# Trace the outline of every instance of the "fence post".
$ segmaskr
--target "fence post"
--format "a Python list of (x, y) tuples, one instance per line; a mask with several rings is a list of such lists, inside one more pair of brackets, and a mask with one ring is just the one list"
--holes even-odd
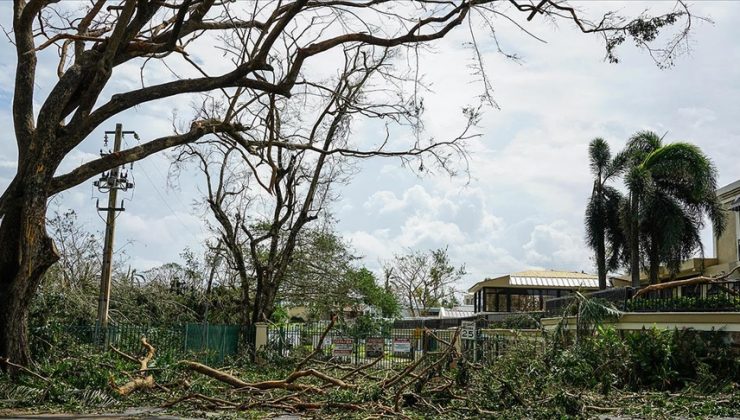
[(354, 349), (353, 347), (355, 357), (354, 364), (357, 365), (359, 364), (360, 341), (360, 340), (355, 330), (354, 339)]
[(429, 350), (428, 348), (427, 337), (427, 331), (425, 327), (422, 331), (421, 337), (422, 343), (422, 354), (423, 356), (427, 354)]
[(267, 345), (268, 339), (268, 323), (264, 322), (256, 322), (255, 325), (255, 350), (260, 350), (264, 349)]
[[(462, 345), (462, 341), (459, 335), (458, 333), (457, 337), (453, 343), (450, 344), (454, 345), (458, 355), (462, 355), (463, 353)], [(456, 336), (454, 330), (450, 336), (453, 340)]]

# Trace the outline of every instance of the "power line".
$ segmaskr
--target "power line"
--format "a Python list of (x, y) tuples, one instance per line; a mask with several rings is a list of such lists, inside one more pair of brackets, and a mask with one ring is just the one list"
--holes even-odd
[[(182, 226), (191, 236), (197, 243), (199, 240), (193, 233), (190, 228), (180, 217), (177, 213), (170, 205), (167, 199), (165, 199), (164, 195), (159, 189), (156, 184), (152, 179), (143, 165), (141, 165), (142, 172), (147, 179), (159, 198), (164, 204), (165, 206)], [(204, 233), (203, 228), (200, 224), (198, 226), (202, 233)]]

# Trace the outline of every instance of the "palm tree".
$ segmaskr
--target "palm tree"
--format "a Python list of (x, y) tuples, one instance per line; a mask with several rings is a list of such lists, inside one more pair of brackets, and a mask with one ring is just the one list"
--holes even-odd
[(709, 159), (697, 146), (685, 143), (662, 144), (662, 140), (655, 132), (643, 131), (631, 136), (623, 155), (628, 168), (625, 179), (629, 192), (626, 208), (625, 232), (629, 242), (629, 257), (633, 287), (639, 287), (640, 257), (640, 245), (648, 249), (645, 258), (651, 283), (657, 283), (660, 263), (664, 263), (674, 275), (681, 261), (691, 256), (698, 250), (703, 251), (699, 235), (700, 230), (704, 227), (704, 217), (708, 216), (718, 233), (724, 229), (724, 221), (720, 203), (716, 196), (717, 170)]
[(623, 159), (612, 159), (610, 149), (606, 141), (601, 138), (594, 138), (589, 145), (590, 168), (594, 176), (593, 190), (586, 209), (585, 217), (587, 245), (595, 252), (600, 289), (606, 289), (606, 281), (607, 271), (617, 268), (625, 244), (623, 232), (620, 226), (619, 207), (622, 200), (622, 194), (615, 188), (606, 184), (610, 179), (616, 176), (622, 171)]

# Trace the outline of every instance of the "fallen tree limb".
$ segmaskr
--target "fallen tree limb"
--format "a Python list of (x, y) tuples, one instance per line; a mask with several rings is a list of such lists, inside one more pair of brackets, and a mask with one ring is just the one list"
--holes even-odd
[(404, 369), (399, 373), (392, 377), (383, 381), (380, 385), (380, 388), (383, 389), (389, 388), (410, 374), (426, 357), (426, 353), (416, 361), (410, 364)]
[(189, 361), (178, 362), (192, 370), (237, 388), (246, 388), (250, 387), (250, 384), (222, 371), (218, 370), (197, 362)]
[[(394, 385), (402, 380), (406, 377), (412, 374), (412, 373), (426, 357), (430, 353), (424, 353), (417, 361), (411, 364), (397, 375), (388, 380), (383, 381), (380, 385), (381, 389), (386, 389)], [(443, 354), (446, 355), (453, 351), (457, 352), (454, 346), (449, 346)], [(459, 335), (460, 329), (458, 328), (453, 336), (452, 341), (454, 343)], [(444, 357), (441, 357), (432, 365), (436, 365)], [(430, 368), (426, 368), (424, 372), (425, 372)], [(416, 376), (422, 376), (420, 374)]]
[[(729, 272), (723, 275), (715, 277), (711, 277), (701, 276), (683, 280), (679, 280), (668, 282), (650, 285), (638, 290), (632, 298), (633, 299), (650, 292), (674, 288), (700, 284), (709, 284), (719, 282), (727, 279), (736, 271), (740, 270), (740, 265)], [(732, 291), (733, 295), (736, 292)]]
[(336, 321), (336, 316), (332, 316), (330, 322), (320, 336), (317, 345), (314, 350), (297, 364), (294, 371), (298, 371), (310, 360), (317, 354), (322, 350), (324, 340), (326, 336), (331, 329), (334, 325)]
[[(457, 349), (453, 346), (448, 346), (442, 354), (432, 363), (425, 367), (422, 371), (417, 374), (413, 375), (412, 379), (397, 388), (394, 400), (394, 407), (396, 411), (400, 411), (399, 402), (404, 390), (405, 389), (416, 381), (420, 381), (418, 388), (418, 393), (422, 390), (424, 385), (430, 380), (429, 373), (440, 366), (445, 361), (450, 357), (453, 352), (457, 355)], [(456, 341), (461, 330), (458, 328), (452, 338), (452, 342)], [(419, 396), (416, 396), (420, 399), (423, 399)], [(408, 375), (412, 375), (410, 371)]]
[(525, 401), (516, 391), (511, 383), (507, 381), (496, 376), (493, 376), (493, 378), (503, 385), (506, 390), (511, 394), (520, 406), (527, 406)]
[[(328, 369), (332, 369), (349, 372), (339, 379), (346, 380), (348, 377), (356, 375), (354, 374), (360, 375), (364, 378), (379, 382), (383, 380), (376, 376), (371, 375), (362, 370), (373, 365), (378, 362), (372, 362), (366, 365), (360, 366), (361, 367), (343, 366), (335, 363), (331, 363), (326, 361), (315, 359), (311, 362), (320, 365)], [(384, 356), (381, 356), (377, 361), (383, 360)]]
[(9, 366), (24, 372), (37, 378), (45, 382), (49, 382), (51, 380), (43, 376), (22, 365), (11, 362), (10, 360), (6, 358), (0, 357), (0, 366)]
[[(120, 396), (125, 396), (139, 389), (149, 389), (154, 388), (155, 384), (153, 375), (150, 374), (145, 376), (133, 379), (121, 386), (117, 386), (113, 378), (110, 378), (110, 385)], [(146, 339), (143, 335), (141, 339), (142, 346), (147, 350), (146, 356), (138, 360), (114, 348), (117, 353), (128, 359), (139, 363), (139, 374), (144, 376), (144, 372), (147, 371), (149, 362), (153, 359), (155, 353), (155, 349)]]
[(303, 370), (291, 373), (287, 378), (280, 380), (274, 380), (249, 383), (224, 372), (196, 362), (188, 361), (182, 361), (180, 363), (195, 371), (240, 389), (256, 389), (260, 390), (277, 389), (284, 389), (294, 391), (310, 391), (318, 393), (324, 393), (321, 389), (311, 385), (293, 383), (298, 379), (307, 376), (313, 376), (335, 386), (342, 388), (352, 388), (355, 386), (312, 369)]
[(110, 346), (108, 347), (121, 357), (126, 359), (134, 363), (140, 363), (138, 359), (118, 349), (112, 345), (108, 345)]
[(125, 384), (121, 386), (117, 386), (111, 377), (110, 383), (112, 388), (121, 396), (125, 396), (131, 393), (136, 390), (141, 389), (152, 389), (155, 385), (153, 375), (149, 375), (143, 378), (135, 378)]
[(361, 366), (353, 370), (340, 378), (342, 380), (346, 380), (355, 375), (363, 371), (364, 370), (373, 366), (379, 362), (384, 359), (384, 355), (382, 355), (375, 359), (371, 362)]
[[(354, 388), (355, 386), (347, 383), (340, 379), (334, 378), (325, 374), (314, 369), (305, 369), (307, 370), (293, 372), (283, 381), (287, 383), (291, 383), (298, 379), (302, 377), (309, 376), (313, 376), (322, 380), (325, 382), (332, 384), (341, 388)], [(271, 382), (271, 381), (262, 382), (262, 383)], [(261, 387), (257, 386), (258, 390)], [(260, 384), (258, 383), (253, 385)]]

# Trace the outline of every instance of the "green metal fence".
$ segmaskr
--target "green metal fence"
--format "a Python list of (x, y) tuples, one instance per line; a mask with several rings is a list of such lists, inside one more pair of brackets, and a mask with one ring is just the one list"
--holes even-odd
[(248, 328), (242, 328), (232, 325), (214, 325), (201, 323), (175, 326), (148, 326), (124, 324), (111, 325), (106, 328), (101, 328), (95, 325), (63, 326), (58, 342), (59, 345), (68, 346), (89, 345), (100, 350), (106, 350), (111, 346), (130, 354), (139, 354), (142, 350), (141, 338), (146, 337), (148, 342), (157, 348), (160, 354), (165, 352), (174, 354), (181, 357), (191, 357), (208, 363), (222, 363), (226, 357), (249, 351), (254, 348), (254, 327)]

